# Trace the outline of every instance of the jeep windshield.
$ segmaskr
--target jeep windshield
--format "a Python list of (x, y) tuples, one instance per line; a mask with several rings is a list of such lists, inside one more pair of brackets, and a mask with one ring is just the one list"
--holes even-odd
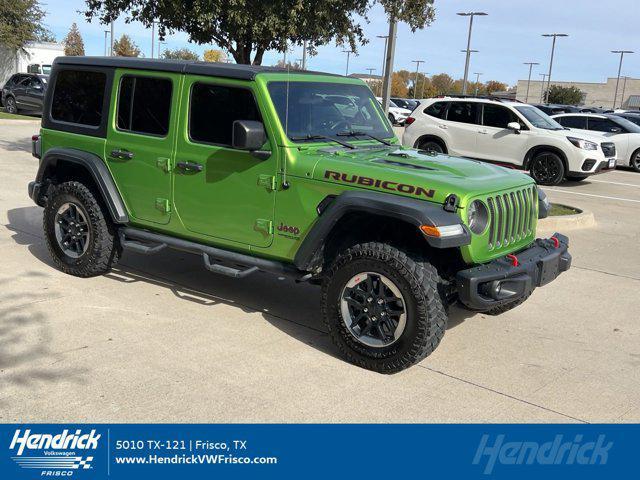
[(535, 127), (548, 130), (563, 130), (565, 128), (538, 108), (531, 106), (516, 106), (515, 109), (520, 113)]
[(269, 82), (268, 88), (282, 126), (289, 139), (297, 142), (331, 140), (338, 136), (348, 136), (355, 140), (390, 139), (394, 135), (382, 110), (369, 88), (363, 85), (340, 83), (306, 82), (295, 81), (289, 82)]

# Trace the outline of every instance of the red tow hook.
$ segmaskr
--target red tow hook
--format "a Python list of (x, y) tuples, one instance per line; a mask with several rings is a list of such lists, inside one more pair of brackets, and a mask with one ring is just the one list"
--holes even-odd
[(519, 266), (519, 262), (515, 254), (507, 254), (506, 257), (512, 261), (512, 265), (513, 267), (517, 267)]
[(559, 239), (554, 236), (550, 237), (550, 239), (551, 240), (552, 240), (556, 249), (559, 248), (560, 244)]

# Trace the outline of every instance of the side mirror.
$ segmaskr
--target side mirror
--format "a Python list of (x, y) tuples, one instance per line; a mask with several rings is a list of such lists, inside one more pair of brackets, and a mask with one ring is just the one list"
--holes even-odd
[(612, 127), (610, 130), (610, 132), (615, 134), (623, 132), (621, 131), (623, 130), (619, 127)]
[(237, 120), (233, 122), (232, 133), (232, 147), (235, 149), (250, 151), (255, 151), (260, 149), (266, 141), (266, 134), (262, 123), (257, 121), (241, 120)]
[(510, 122), (507, 124), (507, 128), (517, 134), (519, 134), (521, 129), (521, 125), (517, 122)]

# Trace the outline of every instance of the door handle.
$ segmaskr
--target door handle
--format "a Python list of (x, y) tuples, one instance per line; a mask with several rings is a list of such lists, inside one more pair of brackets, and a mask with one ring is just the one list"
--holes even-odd
[(448, 128), (447, 125), (441, 124), (439, 124), (438, 127), (442, 129), (446, 129)]
[(196, 162), (187, 162), (181, 161), (176, 163), (177, 167), (185, 172), (190, 173), (197, 173), (202, 171), (204, 167), (203, 166), (203, 165)]
[(483, 130), (478, 130), (478, 133), (482, 134), (486, 134), (489, 132), (485, 129), (481, 129)]
[(133, 153), (125, 150), (119, 149), (115, 149), (111, 151), (110, 155), (113, 159), (114, 158), (125, 160), (129, 160), (133, 159), (134, 155)]

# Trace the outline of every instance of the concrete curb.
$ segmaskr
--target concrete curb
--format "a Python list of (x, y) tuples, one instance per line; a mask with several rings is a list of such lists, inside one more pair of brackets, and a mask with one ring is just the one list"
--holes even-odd
[(39, 119), (32, 119), (34, 120), (26, 119), (0, 119), (0, 126), (22, 125), (29, 124), (40, 124), (41, 120), (41, 119), (37, 118)]
[(573, 230), (596, 227), (597, 223), (592, 212), (586, 210), (582, 210), (576, 207), (568, 206), (579, 211), (579, 213), (572, 215), (554, 216), (539, 220), (537, 230), (540, 231), (557, 231), (561, 233), (568, 230)]

